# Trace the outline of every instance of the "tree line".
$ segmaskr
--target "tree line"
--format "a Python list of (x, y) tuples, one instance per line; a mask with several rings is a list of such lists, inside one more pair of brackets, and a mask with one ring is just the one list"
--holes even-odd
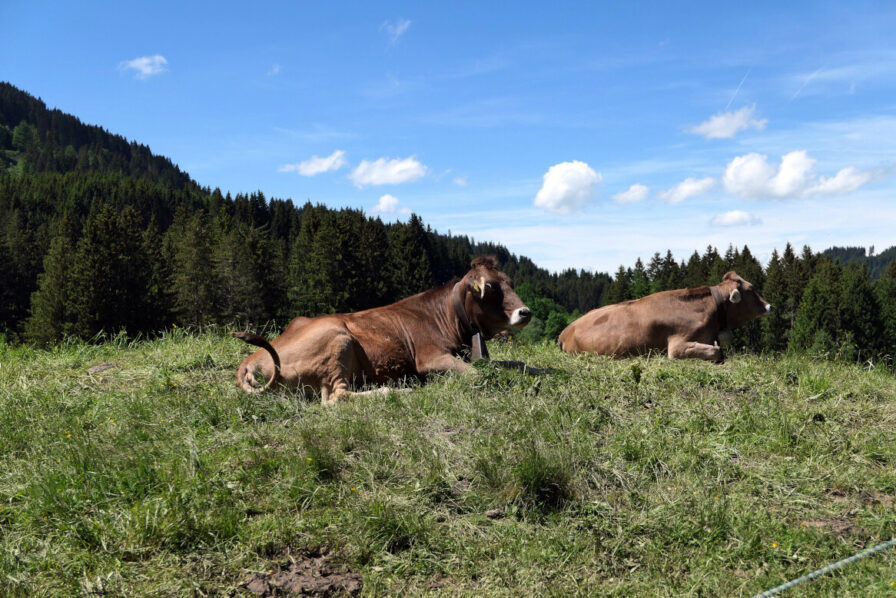
[(261, 192), (233, 195), (200, 187), (166, 158), (152, 155), (148, 148), (83, 123), (0, 81), (0, 290), (0, 336), (44, 344), (71, 335), (89, 339), (102, 332), (152, 335), (172, 325), (284, 323), (293, 316), (357, 310), (386, 304), (463, 275), (475, 254), (495, 254), (536, 317), (521, 335), (529, 340), (554, 339), (569, 322), (592, 308), (670, 289), (715, 284), (732, 268), (755, 285), (776, 308), (772, 315), (736, 331), (734, 345), (752, 351), (800, 350), (847, 358), (896, 355), (896, 247), (877, 255), (862, 248), (833, 248), (817, 255), (806, 246), (798, 256), (789, 244), (763, 267), (746, 246), (721, 253), (711, 246), (678, 263), (669, 251), (610, 274), (571, 269), (553, 274), (499, 245), (434, 231), (415, 214), (406, 222), (387, 223), (352, 209), (339, 209), (266, 197)]

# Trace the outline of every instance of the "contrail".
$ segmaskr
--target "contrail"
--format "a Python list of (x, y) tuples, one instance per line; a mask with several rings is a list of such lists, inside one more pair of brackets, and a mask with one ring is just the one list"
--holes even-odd
[(823, 68), (819, 68), (807, 77), (806, 79), (800, 87), (794, 94), (791, 98), (790, 101), (794, 100), (806, 86)]
[(752, 66), (747, 72), (742, 79), (740, 83), (726, 106), (725, 111), (727, 111), (732, 103), (736, 97), (741, 87), (752, 70)]

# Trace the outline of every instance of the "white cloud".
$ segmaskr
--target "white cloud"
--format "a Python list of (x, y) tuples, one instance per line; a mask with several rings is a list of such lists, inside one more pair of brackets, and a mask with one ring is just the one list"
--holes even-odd
[(454, 184), (460, 187), (465, 187), (468, 183), (467, 178), (462, 176), (458, 176), (453, 179)]
[(580, 210), (592, 199), (595, 193), (594, 187), (602, 180), (602, 175), (583, 162), (577, 160), (570, 162), (562, 162), (551, 167), (543, 177), (543, 183), (534, 200), (534, 205), (556, 213), (567, 214)]
[(868, 183), (875, 177), (874, 173), (867, 171), (860, 171), (854, 167), (850, 166), (842, 169), (833, 177), (820, 177), (819, 181), (813, 187), (809, 189), (809, 193), (827, 194), (834, 195), (846, 193), (853, 191)]
[(767, 119), (756, 119), (752, 117), (755, 110), (755, 105), (732, 112), (724, 112), (714, 115), (708, 120), (696, 126), (686, 130), (686, 132), (703, 136), (708, 139), (723, 138), (732, 138), (739, 132), (751, 128), (762, 130), (767, 123)]
[(761, 219), (745, 211), (739, 210), (734, 210), (716, 215), (711, 219), (710, 224), (714, 226), (728, 227), (739, 226), (744, 226), (761, 224)]
[(783, 155), (778, 170), (769, 164), (765, 155), (752, 153), (734, 158), (727, 166), (723, 179), (726, 190), (732, 194), (747, 198), (754, 198), (770, 197), (774, 198), (801, 197), (816, 194), (838, 195), (854, 191), (875, 178), (875, 173), (871, 171), (861, 171), (851, 166), (840, 170), (834, 177), (819, 176), (814, 171), (816, 161), (808, 156), (806, 150), (796, 150)]
[(391, 159), (381, 158), (374, 161), (363, 160), (348, 177), (359, 188), (370, 185), (399, 184), (416, 181), (424, 176), (427, 172), (427, 167), (422, 164), (412, 157), (402, 159)]
[(387, 21), (381, 25), (381, 30), (384, 30), (388, 35), (391, 44), (395, 44), (398, 40), (409, 28), (411, 24), (411, 21), (406, 19), (399, 19), (394, 23)]
[(649, 187), (639, 184), (633, 184), (628, 190), (616, 194), (612, 196), (615, 203), (620, 204), (627, 204), (639, 202), (644, 200), (648, 197), (649, 191)]
[(167, 60), (162, 55), (154, 55), (135, 58), (129, 61), (124, 61), (119, 64), (119, 69), (124, 70), (133, 69), (136, 73), (136, 77), (140, 79), (145, 79), (151, 76), (160, 74), (166, 71)]
[(410, 209), (400, 205), (400, 201), (394, 196), (390, 194), (385, 194), (380, 197), (378, 203), (371, 211), (375, 213), (386, 214), (392, 214), (397, 213), (406, 215), (411, 213)]
[(681, 202), (690, 197), (704, 193), (714, 186), (716, 182), (712, 177), (708, 177), (700, 179), (689, 177), (674, 187), (666, 190), (659, 193), (659, 197), (664, 201), (671, 204), (676, 204)]
[(341, 150), (336, 150), (329, 156), (321, 158), (316, 155), (307, 160), (297, 163), (284, 165), (278, 168), (278, 172), (291, 172), (296, 171), (303, 176), (313, 176), (323, 173), (338, 170), (347, 164), (345, 157), (345, 151)]
[(271, 67), (267, 73), (268, 76), (275, 76), (279, 74), (281, 68), (279, 64), (275, 63)]

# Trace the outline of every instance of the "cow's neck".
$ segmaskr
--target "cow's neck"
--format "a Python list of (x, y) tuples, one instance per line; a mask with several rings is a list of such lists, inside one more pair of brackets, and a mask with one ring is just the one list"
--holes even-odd
[(488, 355), (482, 337), (481, 332), (470, 319), (468, 315), (462, 299), (463, 294), (460, 281), (452, 287), (451, 296), (451, 301), (453, 310), (456, 316), (461, 337), (460, 339), (462, 346), (471, 347), (474, 354), (474, 359)]
[(727, 307), (724, 295), (719, 285), (710, 286), (710, 290), (716, 306), (716, 315), (720, 332), (722, 330), (728, 329)]

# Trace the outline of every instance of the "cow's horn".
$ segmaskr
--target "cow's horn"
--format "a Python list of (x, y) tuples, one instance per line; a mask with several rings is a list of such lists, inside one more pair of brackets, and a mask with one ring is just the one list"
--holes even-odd
[(731, 293), (729, 297), (730, 301), (735, 304), (740, 302), (742, 297), (740, 292), (736, 287)]
[(485, 281), (485, 277), (484, 276), (480, 278), (479, 287), (480, 285), (480, 299), (484, 299), (486, 285)]

